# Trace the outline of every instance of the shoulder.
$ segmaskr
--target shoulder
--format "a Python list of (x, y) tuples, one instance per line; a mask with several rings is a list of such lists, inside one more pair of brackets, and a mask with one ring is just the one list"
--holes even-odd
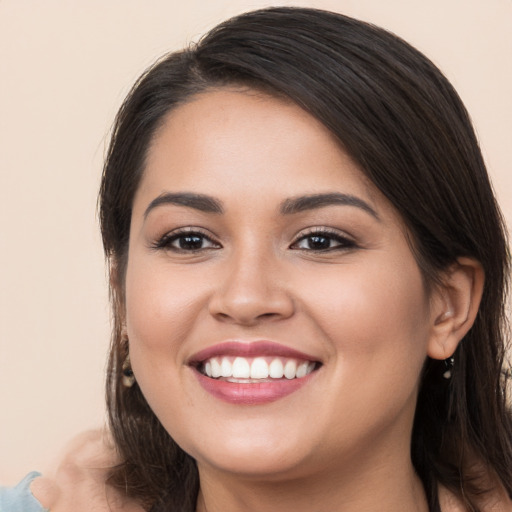
[(439, 500), (442, 512), (467, 512), (467, 508), (463, 504), (460, 499), (447, 489), (443, 486), (439, 486)]
[(95, 430), (83, 433), (74, 439), (67, 447), (63, 457), (56, 468), (43, 476), (35, 479), (30, 486), (32, 493), (42, 506), (54, 512), (68, 512), (72, 510), (76, 512), (144, 512), (138, 504), (131, 502), (107, 485), (106, 481), (110, 470), (118, 461), (114, 446), (110, 438), (104, 430)]
[(485, 499), (480, 506), (483, 512), (512, 512), (512, 501), (503, 488), (500, 488), (493, 492), (488, 495)]
[[(512, 501), (507, 494), (505, 490), (502, 486), (497, 486), (495, 490), (485, 494), (479, 502), (478, 504), (479, 508), (482, 512), (512, 512)], [(460, 499), (444, 487), (440, 487), (439, 496), (442, 512), (469, 512), (468, 508), (464, 505)]]

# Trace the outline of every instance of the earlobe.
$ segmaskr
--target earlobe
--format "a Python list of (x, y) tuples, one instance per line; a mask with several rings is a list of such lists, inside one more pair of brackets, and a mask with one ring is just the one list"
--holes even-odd
[(473, 324), (477, 315), (483, 291), (485, 278), (483, 268), (479, 262), (471, 258), (461, 257), (442, 275), (442, 284), (436, 287), (432, 294), (431, 308), (432, 320), (432, 331), (428, 346), (428, 354), (431, 358), (441, 360), (451, 358), (459, 343), (469, 330)]

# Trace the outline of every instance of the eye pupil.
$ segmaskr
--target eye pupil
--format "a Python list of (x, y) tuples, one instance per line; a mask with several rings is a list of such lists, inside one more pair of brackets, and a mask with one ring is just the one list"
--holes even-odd
[(202, 237), (195, 235), (185, 235), (180, 237), (178, 241), (180, 249), (190, 250), (194, 250), (201, 249), (203, 244), (203, 240)]
[(330, 247), (330, 240), (328, 237), (322, 236), (310, 236), (308, 239), (308, 248), (313, 249), (325, 249)]

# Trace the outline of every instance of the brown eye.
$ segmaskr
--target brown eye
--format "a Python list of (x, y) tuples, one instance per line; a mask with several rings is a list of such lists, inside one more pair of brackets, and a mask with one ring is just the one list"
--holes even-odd
[(193, 234), (188, 235), (182, 235), (176, 238), (171, 245), (176, 246), (182, 250), (198, 250), (204, 248), (204, 244), (205, 240), (204, 237)]
[(310, 233), (299, 238), (290, 248), (309, 251), (323, 251), (347, 249), (350, 248), (355, 247), (355, 243), (351, 240), (336, 233), (318, 231), (316, 232)]
[(173, 233), (167, 234), (158, 241), (155, 245), (156, 248), (182, 252), (193, 252), (212, 249), (220, 248), (220, 245), (204, 234), (199, 232), (189, 231)]
[(313, 250), (323, 250), (331, 248), (331, 243), (332, 245), (333, 240), (325, 236), (320, 236), (314, 235), (316, 236), (309, 236), (302, 241), (305, 242), (305, 248)]

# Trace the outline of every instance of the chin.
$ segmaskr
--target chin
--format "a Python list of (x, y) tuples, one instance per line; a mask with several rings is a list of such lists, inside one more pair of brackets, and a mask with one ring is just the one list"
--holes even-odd
[(299, 473), (303, 471), (306, 465), (303, 457), (296, 453), (291, 454), (279, 453), (275, 453), (271, 454), (267, 451), (255, 450), (247, 450), (243, 453), (239, 453), (235, 454), (230, 452), (229, 456), (219, 457), (215, 455), (212, 456), (198, 457), (197, 462), (200, 473), (203, 465), (215, 468), (218, 471), (257, 480), (275, 481), (297, 477)]
[(243, 475), (252, 478), (278, 479), (293, 475), (306, 465), (314, 450), (310, 434), (309, 439), (304, 435), (299, 438), (292, 435), (284, 435), (274, 431), (263, 434), (262, 429), (257, 436), (254, 430), (246, 427), (237, 434), (231, 428), (230, 435), (221, 437), (223, 439), (203, 437), (201, 444), (187, 444), (181, 447), (197, 461), (198, 469), (208, 466), (222, 472)]

